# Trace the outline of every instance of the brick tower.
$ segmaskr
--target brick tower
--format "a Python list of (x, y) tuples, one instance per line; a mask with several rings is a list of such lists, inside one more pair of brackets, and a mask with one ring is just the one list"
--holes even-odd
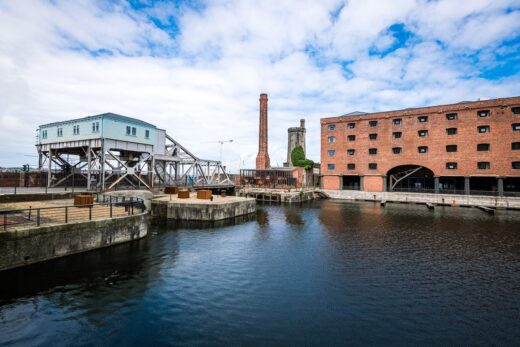
[(270, 160), (268, 152), (268, 118), (267, 105), (268, 99), (267, 94), (263, 93), (264, 94), (260, 94), (260, 110), (259, 133), (259, 150), (258, 154), (256, 158), (256, 169), (261, 170), (270, 168)]

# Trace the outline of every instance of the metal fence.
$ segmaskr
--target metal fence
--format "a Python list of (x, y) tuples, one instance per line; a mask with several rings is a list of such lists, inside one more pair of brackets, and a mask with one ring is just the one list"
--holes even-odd
[(85, 205), (72, 205), (52, 207), (44, 207), (20, 209), (0, 210), (0, 230), (6, 230), (13, 227), (26, 226), (40, 226), (48, 224), (77, 222), (126, 216), (143, 213), (146, 209), (142, 199), (136, 198), (132, 198), (105, 196), (100, 197), (98, 194), (96, 203)]

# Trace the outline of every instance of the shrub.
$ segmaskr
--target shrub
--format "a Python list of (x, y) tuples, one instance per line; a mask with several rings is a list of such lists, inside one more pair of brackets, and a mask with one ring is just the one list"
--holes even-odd
[(305, 169), (309, 169), (313, 167), (314, 163), (313, 161), (305, 158), (305, 154), (302, 147), (298, 145), (292, 150), (291, 155), (291, 161), (294, 167), (304, 167)]

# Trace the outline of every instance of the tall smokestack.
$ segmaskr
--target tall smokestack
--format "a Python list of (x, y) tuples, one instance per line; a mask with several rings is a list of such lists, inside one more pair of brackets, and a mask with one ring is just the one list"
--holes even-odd
[(259, 134), (259, 150), (258, 154), (256, 158), (256, 169), (261, 170), (270, 168), (270, 160), (268, 152), (268, 116), (267, 107), (268, 99), (267, 94), (263, 93), (260, 96)]

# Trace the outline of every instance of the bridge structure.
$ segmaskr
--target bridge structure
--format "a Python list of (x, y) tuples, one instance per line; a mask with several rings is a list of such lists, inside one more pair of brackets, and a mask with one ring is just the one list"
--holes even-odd
[(47, 186), (51, 188), (66, 185), (83, 185), (89, 190), (110, 190), (122, 186), (134, 188), (145, 188), (150, 190), (164, 186), (172, 186), (202, 188), (233, 188), (234, 184), (220, 161), (200, 158), (176, 141), (162, 129), (141, 120), (111, 113), (40, 125), (37, 131), (37, 148), (39, 160), (39, 170), (47, 172)]

